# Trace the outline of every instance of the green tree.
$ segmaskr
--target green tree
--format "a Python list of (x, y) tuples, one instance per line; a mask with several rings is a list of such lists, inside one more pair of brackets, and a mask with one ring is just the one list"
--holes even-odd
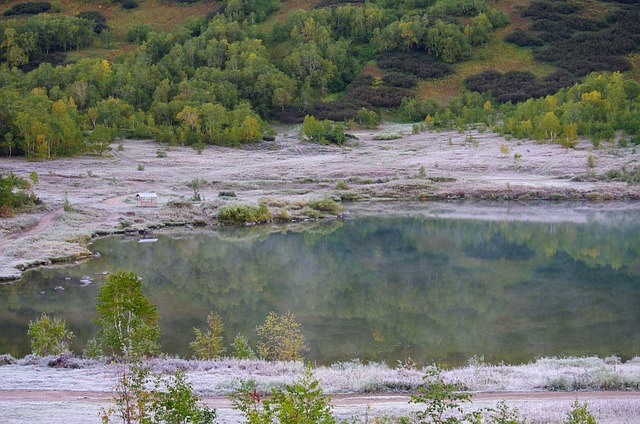
[(220, 316), (217, 314), (210, 313), (207, 318), (208, 328), (207, 332), (203, 333), (200, 329), (194, 328), (196, 339), (192, 342), (190, 342), (190, 346), (197, 358), (204, 359), (213, 359), (222, 355), (227, 350), (223, 345), (223, 339), (222, 335), (224, 331), (224, 325)]
[(105, 284), (101, 287), (97, 297), (98, 301), (96, 306), (99, 316), (95, 321), (99, 328), (99, 334), (104, 348), (110, 351), (115, 355), (127, 358), (134, 356), (152, 355), (158, 353), (159, 347), (158, 343), (159, 331), (158, 323), (159, 317), (156, 311), (156, 306), (151, 304), (143, 292), (141, 278), (132, 272), (118, 272), (109, 276)]
[(256, 359), (257, 357), (255, 353), (249, 344), (248, 340), (242, 334), (238, 334), (234, 340), (232, 344), (233, 352), (233, 357), (240, 359)]
[(113, 140), (113, 131), (108, 127), (101, 124), (97, 124), (89, 136), (89, 148), (94, 151), (98, 152), (100, 156), (106, 151), (112, 150), (109, 145)]
[(69, 352), (69, 345), (75, 339), (75, 335), (67, 329), (65, 320), (53, 317), (49, 317), (47, 314), (43, 314), (34, 322), (30, 322), (28, 328), (28, 335), (31, 339), (32, 353), (39, 356), (60, 355)]
[(289, 311), (282, 316), (272, 311), (267, 317), (264, 324), (256, 328), (258, 339), (257, 351), (261, 358), (270, 361), (297, 361), (302, 359), (302, 353), (307, 349), (304, 338), (300, 329), (301, 325), (295, 320), (294, 314)]

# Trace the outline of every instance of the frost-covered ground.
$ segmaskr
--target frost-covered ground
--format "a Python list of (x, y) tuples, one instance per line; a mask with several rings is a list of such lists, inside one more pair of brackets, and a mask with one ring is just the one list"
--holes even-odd
[[(544, 358), (530, 364), (513, 366), (485, 364), (472, 359), (469, 366), (443, 372), (444, 379), (460, 381), (475, 395), (471, 408), (489, 407), (504, 399), (511, 408), (518, 408), (521, 416), (535, 423), (561, 422), (575, 399), (586, 402), (600, 423), (640, 423), (640, 357), (622, 364), (615, 358)], [(13, 364), (0, 366), (0, 418), (7, 423), (99, 423), (99, 412), (111, 404), (113, 387), (121, 365), (89, 360), (71, 359), (68, 368), (52, 368), (47, 365), (51, 358), (26, 357)], [(364, 364), (354, 361), (314, 369), (314, 375), (319, 380), (324, 392), (332, 395), (335, 414), (341, 418), (359, 418), (363, 423), (366, 417), (407, 415), (421, 406), (408, 403), (410, 394), (421, 382), (424, 371), (410, 366), (389, 367), (378, 363)], [(186, 371), (187, 378), (204, 402), (218, 410), (219, 422), (241, 422), (241, 416), (232, 407), (227, 395), (239, 388), (241, 380), (253, 379), (261, 392), (298, 379), (304, 371), (304, 364), (225, 359), (217, 361), (201, 361), (166, 358), (147, 362), (153, 372), (168, 374), (180, 369)]]
[[(34, 170), (40, 178), (33, 191), (46, 203), (41, 212), (0, 220), (0, 279), (17, 279), (22, 268), (39, 265), (50, 260), (72, 260), (89, 254), (86, 245), (93, 234), (151, 227), (198, 222), (211, 223), (219, 206), (232, 203), (257, 205), (262, 200), (277, 213), (284, 208), (293, 216), (298, 213), (296, 208), (311, 199), (340, 194), (335, 185), (341, 180), (347, 183), (347, 197), (368, 200), (499, 199), (560, 199), (621, 200), (640, 199), (640, 186), (630, 186), (625, 183), (599, 181), (591, 177), (625, 166), (631, 169), (640, 163), (640, 153), (634, 148), (622, 148), (605, 142), (597, 151), (588, 141), (581, 141), (575, 149), (566, 149), (558, 145), (505, 139), (490, 133), (427, 132), (412, 135), (411, 125), (395, 125), (372, 131), (357, 131), (358, 139), (345, 146), (321, 145), (298, 141), (295, 128), (280, 129), (276, 140), (238, 148), (209, 146), (200, 154), (188, 147), (169, 147), (150, 141), (121, 140), (122, 150), (115, 142), (112, 153), (31, 163), (19, 158), (0, 158), (0, 173), (12, 172), (26, 178)], [(136, 192), (156, 192), (159, 197), (159, 207), (155, 209), (136, 208)], [(193, 191), (187, 184), (195, 179), (199, 179), (202, 201), (192, 202)], [(403, 134), (401, 139), (376, 141), (373, 136), (382, 132)], [(220, 191), (233, 191), (237, 197), (218, 197)], [(61, 210), (66, 197), (73, 211)]]

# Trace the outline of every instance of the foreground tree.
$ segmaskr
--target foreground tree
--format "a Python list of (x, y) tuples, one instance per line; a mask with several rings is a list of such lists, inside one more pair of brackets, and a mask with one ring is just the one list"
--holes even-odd
[(98, 302), (96, 306), (100, 317), (94, 321), (99, 325), (99, 334), (103, 348), (115, 355), (129, 358), (135, 355), (140, 356), (147, 356), (157, 354), (159, 349), (158, 341), (159, 333), (158, 321), (159, 317), (156, 311), (156, 306), (152, 304), (143, 292), (141, 278), (132, 272), (119, 272), (109, 276), (106, 282), (101, 288), (98, 294)]
[(317, 379), (314, 378), (311, 368), (307, 367), (304, 375), (291, 384), (287, 384), (282, 388), (273, 388), (269, 399), (263, 399), (256, 389), (254, 381), (244, 381), (240, 390), (231, 396), (234, 408), (242, 412), (248, 424), (268, 424), (272, 423), (289, 424), (333, 424), (337, 421), (332, 415), (331, 397), (324, 395)]

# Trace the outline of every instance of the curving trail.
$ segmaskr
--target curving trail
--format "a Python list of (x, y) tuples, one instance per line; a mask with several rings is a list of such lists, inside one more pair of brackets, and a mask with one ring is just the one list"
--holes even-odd
[(57, 219), (63, 210), (63, 208), (58, 208), (45, 213), (39, 220), (36, 225), (27, 230), (22, 231), (11, 234), (1, 240), (0, 241), (0, 253), (3, 253), (5, 248), (10, 242), (34, 235), (38, 234), (44, 231), (52, 225)]

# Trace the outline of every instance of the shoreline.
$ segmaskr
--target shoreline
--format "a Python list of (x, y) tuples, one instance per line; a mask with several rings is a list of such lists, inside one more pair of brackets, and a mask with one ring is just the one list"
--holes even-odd
[[(358, 140), (343, 147), (302, 142), (285, 132), (274, 141), (236, 148), (209, 146), (200, 154), (188, 147), (164, 146), (151, 141), (122, 140), (122, 150), (114, 148), (109, 155), (58, 159), (45, 162), (29, 162), (23, 159), (0, 159), (0, 172), (24, 176), (33, 171), (39, 174), (39, 182), (32, 189), (46, 206), (35, 213), (0, 220), (0, 282), (20, 280), (23, 271), (38, 266), (86, 259), (92, 254), (86, 247), (95, 236), (129, 232), (140, 232), (187, 225), (211, 227), (217, 224), (215, 215), (221, 206), (266, 204), (275, 217), (284, 210), (290, 218), (301, 222), (335, 215), (310, 210), (307, 203), (315, 199), (334, 198), (352, 210), (372, 209), (376, 213), (394, 213), (399, 209), (408, 214), (415, 209), (433, 209), (433, 216), (479, 216), (483, 219), (513, 219), (516, 214), (523, 216), (540, 204), (563, 211), (552, 216), (547, 213), (536, 219), (566, 219), (566, 211), (576, 206), (587, 209), (636, 208), (640, 206), (640, 185), (594, 179), (610, 170), (640, 163), (640, 153), (630, 148), (623, 149), (606, 143), (597, 151), (582, 139), (575, 149), (566, 149), (558, 145), (505, 139), (493, 134), (476, 132), (432, 132), (412, 134), (410, 125), (394, 125), (394, 131), (403, 133), (403, 138), (390, 141), (374, 140), (374, 135), (388, 131), (389, 125), (377, 131), (357, 132)], [(137, 208), (135, 197), (136, 192), (156, 192), (159, 198), (158, 208)], [(521, 156), (516, 160), (501, 153), (505, 147)], [(587, 165), (589, 156), (595, 158), (595, 168)], [(73, 210), (63, 211), (65, 197)], [(495, 204), (512, 212), (495, 212)]]

